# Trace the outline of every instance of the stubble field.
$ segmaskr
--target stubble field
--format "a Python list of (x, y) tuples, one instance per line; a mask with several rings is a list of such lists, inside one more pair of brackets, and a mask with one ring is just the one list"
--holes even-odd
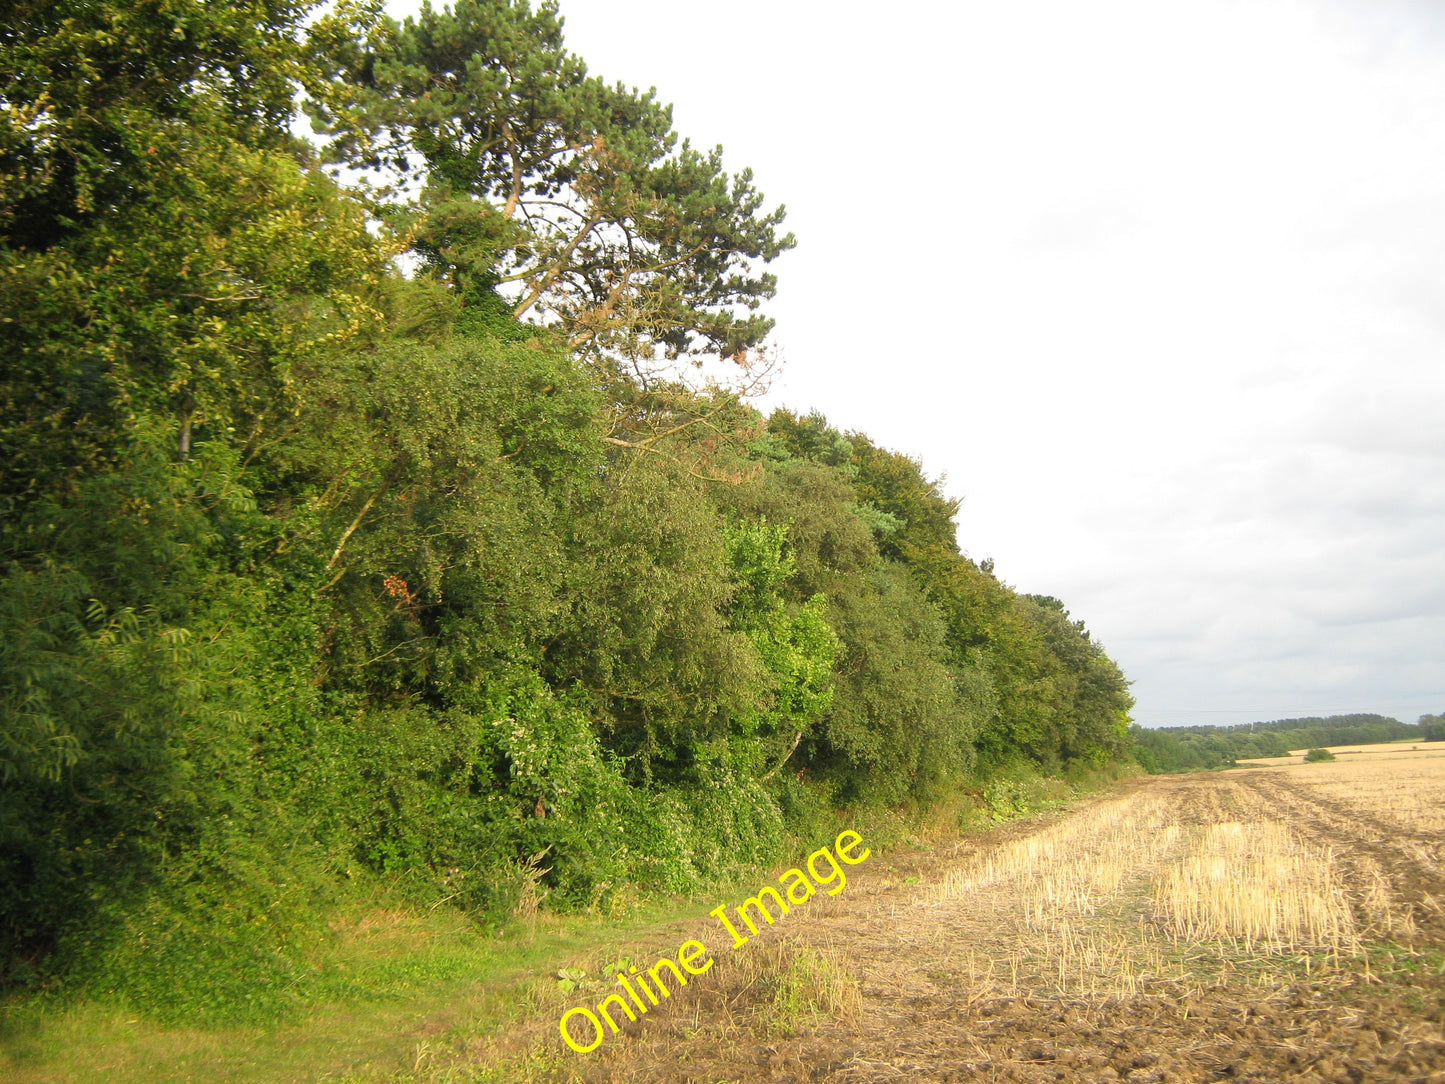
[(1445, 872), (1445, 751), (1393, 748), (1329, 763), (1138, 780), (1065, 816), (1006, 826), (953, 844), (893, 854), (859, 873), (845, 896), (819, 902), (801, 922), (783, 924), (723, 960), (710, 983), (698, 982), (589, 1056), (548, 1054), (547, 1012), (505, 1039), (453, 1052), (445, 1071), (512, 1072), (517, 1079), (704, 1082), (1059, 1081), (1411, 1081), (1445, 1084)]

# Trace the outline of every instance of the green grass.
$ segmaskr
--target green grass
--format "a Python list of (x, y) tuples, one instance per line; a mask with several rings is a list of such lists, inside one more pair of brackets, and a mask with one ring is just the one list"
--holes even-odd
[[(281, 1022), (266, 1024), (169, 1025), (124, 1003), (117, 995), (59, 998), (31, 995), (0, 1002), (0, 1078), (8, 1084), (190, 1084), (326, 1081), (330, 1084), (424, 1081), (482, 1084), (566, 1079), (571, 1063), (555, 1064), (556, 1053), (538, 1049), (518, 1050), (502, 1064), (475, 1065), (458, 1059), (459, 1050), (498, 1036), (519, 1019), (533, 1015), (558, 997), (557, 972), (570, 967), (598, 975), (642, 940), (698, 918), (769, 871), (755, 871), (698, 898), (651, 899), (605, 913), (562, 916), (544, 914), (488, 936), (452, 908), (399, 908), (380, 895), (329, 917), (330, 933), (313, 958), (306, 1007)], [(970, 801), (943, 802), (924, 818), (885, 808), (857, 812), (831, 828), (854, 827), (880, 855), (904, 847), (1065, 805), (1072, 796), (1108, 783), (1102, 779), (1070, 785), (1021, 777)], [(778, 1011), (786, 1030), (817, 1008), (798, 1000), (817, 978), (810, 968), (807, 982), (783, 980)]]
[(259, 1082), (389, 1078), (418, 1068), (432, 1036), (490, 1035), (535, 1007), (535, 989), (572, 961), (619, 954), (625, 939), (670, 921), (696, 917), (696, 902), (672, 900), (626, 916), (542, 916), (533, 927), (490, 937), (479, 935), (460, 914), (441, 910), (425, 913), (385, 910), (349, 915), (322, 967), (321, 987), (327, 996), (299, 1018), (276, 1026), (167, 1027), (128, 1010), (113, 999), (65, 1005), (35, 997), (11, 999), (0, 1008), (0, 1077), (15, 1084), (202, 1081)]

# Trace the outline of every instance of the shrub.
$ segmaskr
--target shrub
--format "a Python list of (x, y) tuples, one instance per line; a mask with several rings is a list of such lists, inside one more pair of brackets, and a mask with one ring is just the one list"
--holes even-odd
[(1318, 762), (1333, 761), (1337, 758), (1330, 750), (1323, 748), (1310, 748), (1303, 759), (1307, 762)]

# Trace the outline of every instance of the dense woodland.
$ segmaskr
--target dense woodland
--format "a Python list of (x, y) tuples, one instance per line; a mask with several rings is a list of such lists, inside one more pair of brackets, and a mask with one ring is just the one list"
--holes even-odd
[(1239, 759), (1283, 757), (1295, 750), (1341, 745), (1375, 744), (1412, 739), (1422, 741), (1445, 740), (1445, 723), (1438, 716), (1424, 715), (1413, 726), (1392, 718), (1373, 714), (1354, 714), (1325, 717), (1308, 717), (1224, 726), (1200, 725), (1146, 730), (1137, 726), (1132, 727), (1135, 758), (1149, 772), (1183, 772), (1233, 766)]
[[(322, 10), (307, 0), (19, 0), (0, 29), (0, 292), (0, 966), (8, 986), (113, 991), (160, 1005), (183, 983), (209, 983), (191, 1004), (279, 1006), (306, 997), (306, 956), (336, 899), (379, 885), (411, 905), (460, 907), (483, 926), (503, 921), (527, 892), (554, 908), (604, 908), (621, 895), (693, 891), (783, 855), (840, 807), (924, 808), (1007, 771), (1099, 766), (1129, 758), (1128, 687), (1118, 668), (1058, 599), (1020, 594), (958, 550), (951, 501), (918, 462), (815, 415), (759, 414), (746, 399), (767, 375), (771, 263), (795, 243), (750, 177), (678, 137), (656, 96), (601, 81), (565, 48), (555, 7), (468, 0), (397, 26), (363, 3)], [(293, 134), (303, 104), (321, 138)]]

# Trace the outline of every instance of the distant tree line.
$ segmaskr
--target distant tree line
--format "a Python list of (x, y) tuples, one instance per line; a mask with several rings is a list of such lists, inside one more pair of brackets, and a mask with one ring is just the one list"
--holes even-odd
[(1337, 745), (1374, 744), (1403, 740), (1445, 740), (1445, 729), (1438, 716), (1422, 716), (1416, 725), (1407, 724), (1390, 717), (1373, 714), (1350, 714), (1326, 717), (1309, 717), (1223, 726), (1202, 725), (1154, 729), (1131, 726), (1135, 756), (1141, 766), (1152, 773), (1204, 770), (1235, 765), (1238, 760), (1285, 756), (1294, 750)]
[[(1130, 695), (1120, 669), (1058, 599), (1019, 593), (958, 550), (952, 501), (916, 461), (814, 415), (760, 414), (745, 403), (765, 367), (772, 261), (794, 244), (751, 181), (678, 137), (654, 96), (601, 82), (564, 46), (554, 5), (465, 0), (398, 26), (363, 3), (22, 0), (7, 17), (0, 152), (0, 972), (5, 984), (118, 991), (152, 1009), (201, 984), (190, 1004), (276, 1006), (306, 999), (310, 949), (347, 893), (392, 892), (406, 905), (459, 907), (483, 926), (503, 921), (526, 891), (557, 908), (605, 907), (643, 892), (686, 892), (783, 855), (845, 806), (925, 807), (1006, 770), (1054, 771), (1128, 760)], [(328, 137), (327, 162), (289, 131), (299, 91)]]

